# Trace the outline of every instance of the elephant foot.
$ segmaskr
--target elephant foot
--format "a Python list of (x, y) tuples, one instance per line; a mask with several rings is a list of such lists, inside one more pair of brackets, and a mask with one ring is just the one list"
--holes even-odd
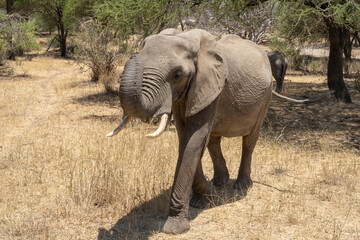
[(193, 194), (190, 200), (190, 206), (194, 208), (197, 208), (202, 209), (207, 208), (210, 202), (211, 202), (211, 198), (209, 194)]
[(190, 224), (188, 219), (186, 217), (174, 216), (169, 216), (166, 221), (164, 226), (163, 227), (162, 231), (165, 233), (170, 234), (179, 234), (187, 232), (190, 228)]
[(215, 172), (214, 177), (212, 181), (215, 186), (219, 187), (223, 186), (227, 183), (229, 179), (229, 174), (227, 170), (226, 173), (222, 174), (216, 174)]
[(252, 187), (253, 183), (253, 182), (250, 177), (241, 177), (237, 179), (234, 185), (234, 188), (239, 190), (246, 191)]

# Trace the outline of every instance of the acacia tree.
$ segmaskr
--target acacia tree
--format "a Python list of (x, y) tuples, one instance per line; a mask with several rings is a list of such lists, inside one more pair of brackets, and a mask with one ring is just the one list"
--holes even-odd
[(13, 7), (14, 3), (15, 0), (6, 0), (6, 9), (8, 14), (12, 12)]
[(54, 28), (57, 30), (57, 34), (56, 38), (59, 43), (61, 56), (65, 56), (67, 51), (67, 39), (69, 34), (74, 28), (78, 22), (81, 17), (88, 14), (93, 5), (95, 0), (14, 0), (14, 9), (20, 12), (25, 12), (30, 15), (33, 15), (41, 26), (49, 30), (53, 30)]
[(316, 41), (325, 37), (328, 41), (330, 47), (327, 74), (328, 85), (329, 89), (334, 90), (335, 97), (343, 100), (348, 103), (352, 103), (351, 98), (343, 78), (344, 48), (346, 45), (346, 39), (350, 38), (350, 33), (360, 28), (358, 20), (358, 16), (360, 16), (360, 5), (357, 1), (349, 0), (338, 0), (334, 1), (326, 0), (312, 0), (290, 1), (284, 0), (280, 2), (277, 14), (277, 23), (275, 28), (280, 34), (280, 36), (292, 42), (303, 42)]
[[(235, 16), (242, 16), (250, 9), (257, 9), (265, 2), (273, 2), (274, 11), (270, 12), (274, 14), (275, 23), (272, 27), (278, 34), (279, 37), (292, 43), (311, 42), (326, 38), (330, 45), (329, 58), (327, 76), (329, 89), (334, 90), (336, 98), (344, 100), (346, 102), (351, 103), (351, 98), (344, 81), (343, 76), (344, 50), (346, 39), (349, 39), (350, 33), (358, 32), (360, 28), (359, 15), (360, 17), (360, 4), (358, 0), (226, 0), (222, 1), (211, 1), (211, 4), (217, 6), (213, 10), (218, 22), (231, 15), (233, 20)], [(349, 56), (349, 50), (345, 53)], [(239, 17), (236, 21), (240, 22)]]
[(95, 8), (95, 15), (98, 20), (115, 30), (119, 36), (125, 39), (131, 34), (138, 33), (144, 37), (159, 32), (165, 28), (170, 27), (176, 27), (179, 23), (179, 17), (184, 10), (183, 9), (188, 5), (181, 1), (171, 0), (133, 0), (135, 1), (122, 0), (114, 1), (108, 0), (98, 4)]
[(61, 56), (65, 57), (67, 46), (67, 38), (70, 32), (74, 27), (80, 14), (84, 12), (81, 10), (88, 7), (83, 1), (67, 0), (33, 0), (37, 10), (38, 19), (39, 17), (44, 24), (44, 25), (51, 29), (55, 27), (57, 30), (57, 40), (59, 41), (60, 49)]

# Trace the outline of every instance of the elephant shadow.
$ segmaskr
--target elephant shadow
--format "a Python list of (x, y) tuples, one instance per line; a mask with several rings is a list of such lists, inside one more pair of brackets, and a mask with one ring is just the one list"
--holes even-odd
[[(108, 230), (104, 228), (99, 228), (98, 240), (107, 240), (130, 239), (147, 239), (152, 235), (160, 232), (167, 218), (169, 201), (170, 197), (171, 187), (150, 200), (139, 205), (132, 209), (131, 212), (121, 218)], [(233, 188), (236, 179), (230, 179), (226, 185), (222, 187), (215, 187), (209, 182), (212, 192), (211, 199), (208, 207), (203, 209), (190, 207), (189, 210), (189, 217), (190, 221), (194, 219), (202, 212), (207, 209), (216, 207), (241, 200), (247, 195), (247, 191), (240, 191)]]

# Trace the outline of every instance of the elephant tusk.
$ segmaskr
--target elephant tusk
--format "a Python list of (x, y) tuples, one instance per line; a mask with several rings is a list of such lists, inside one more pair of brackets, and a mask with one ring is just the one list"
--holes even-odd
[(124, 127), (129, 123), (132, 118), (131, 116), (125, 116), (125, 117), (123, 121), (115, 130), (111, 132), (106, 135), (108, 137), (112, 137), (119, 133), (121, 129), (122, 128)]
[(150, 134), (147, 134), (146, 137), (151, 138), (155, 138), (160, 136), (165, 129), (167, 125), (168, 121), (168, 119), (169, 115), (167, 114), (163, 114), (161, 118), (161, 121), (159, 126), (157, 130), (154, 132)]

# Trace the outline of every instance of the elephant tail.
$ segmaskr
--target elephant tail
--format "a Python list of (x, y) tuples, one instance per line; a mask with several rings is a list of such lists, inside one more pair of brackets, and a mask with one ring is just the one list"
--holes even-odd
[(272, 91), (272, 95), (277, 98), (283, 100), (294, 103), (312, 103), (328, 97), (333, 93), (336, 91), (332, 90), (320, 96), (315, 98), (311, 98), (300, 100), (291, 98), (280, 94), (274, 91)]

